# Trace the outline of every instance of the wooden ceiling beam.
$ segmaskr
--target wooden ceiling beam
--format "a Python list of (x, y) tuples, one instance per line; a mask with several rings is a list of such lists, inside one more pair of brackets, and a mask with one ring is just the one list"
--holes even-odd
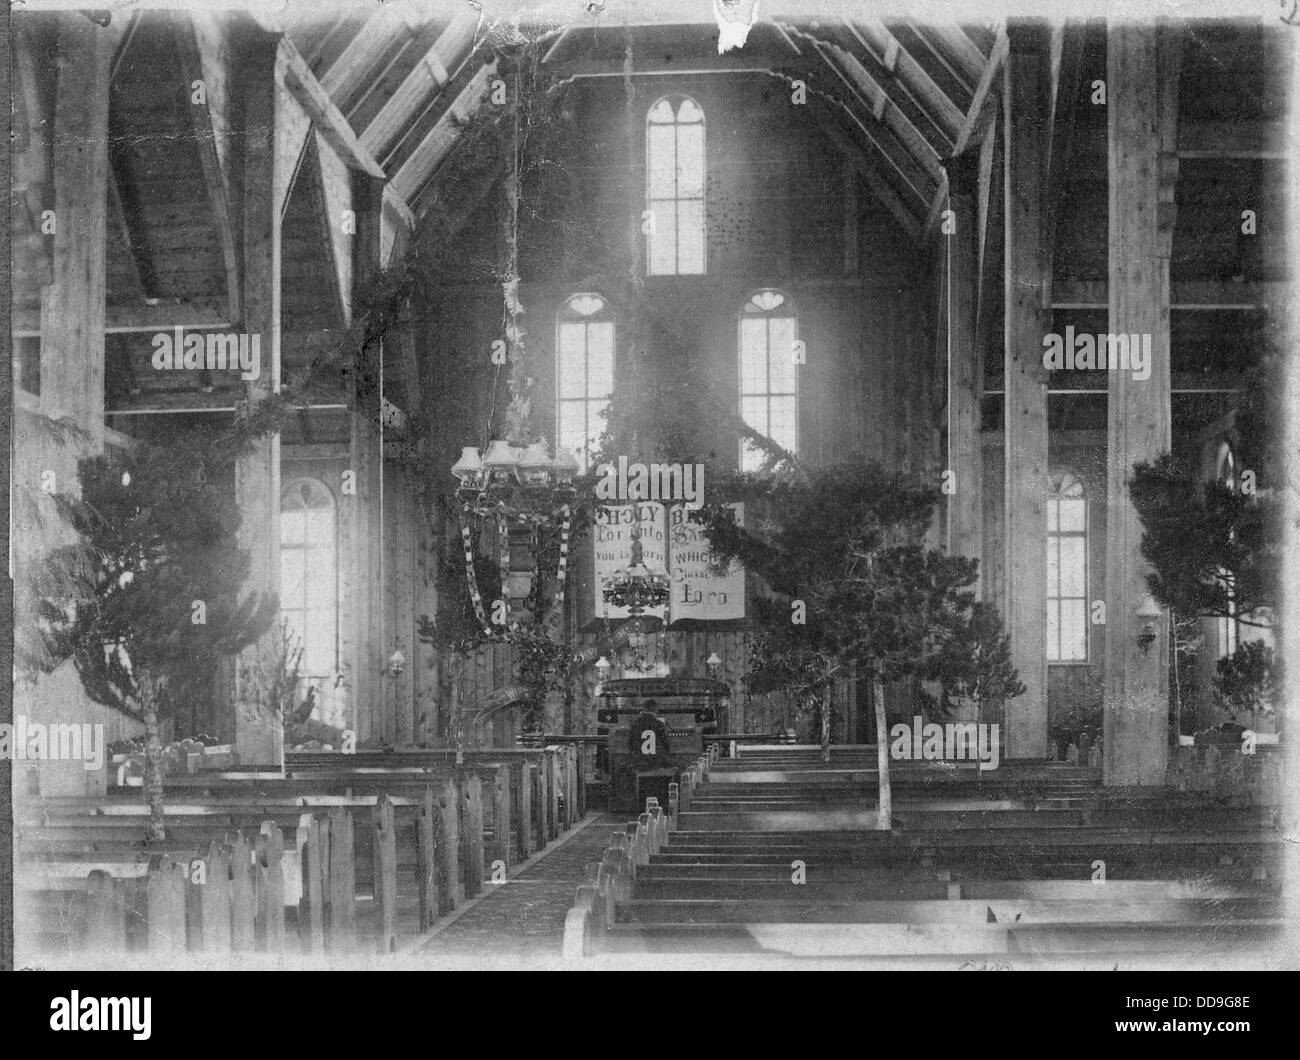
[(953, 157), (962, 154), (973, 142), (980, 142), (989, 127), (989, 119), (985, 112), (996, 98), (995, 86), (1000, 69), (1008, 54), (1009, 44), (1005, 25), (999, 31), (996, 41), (973, 91), (972, 99), (953, 149)]
[[(689, 56), (679, 60), (657, 56), (636, 57), (631, 77), (672, 75), (688, 76), (733, 73), (773, 74), (778, 72), (777, 65), (763, 57), (729, 52), (720, 56)], [(622, 58), (565, 60), (548, 64), (548, 70), (553, 72), (557, 85), (571, 80), (599, 78), (622, 78), (628, 75)]]
[(347, 107), (375, 66), (401, 33), (407, 32), (408, 28), (393, 4), (386, 4), (378, 7), (334, 61), (320, 71), (319, 81), (329, 96), (343, 109)]
[(202, 103), (191, 102), (187, 110), (190, 121), (190, 129), (200, 159), (209, 206), (212, 211), (221, 246), (230, 319), (240, 320), (242, 300), (238, 245), (229, 189), (218, 149), (219, 121), (214, 120), (214, 110), (225, 98), (225, 71), (212, 37), (201, 40), (190, 17), (179, 12), (172, 15), (172, 32), (185, 83), (203, 82), (206, 89)]
[(809, 37), (821, 59), (849, 89), (852, 96), (880, 122), (893, 132), (915, 163), (920, 166), (930, 180), (936, 183), (943, 179), (938, 153), (878, 83), (854, 56), (836, 45)]
[(393, 175), (390, 185), (399, 196), (410, 201), (445, 158), (462, 133), (463, 124), (472, 116), (489, 91), (491, 82), (497, 75), (497, 60), (479, 68), (450, 102), (439, 118), (405, 159)]
[(978, 84), (988, 60), (984, 54), (956, 24), (928, 23), (922, 26), (912, 20), (908, 20), (909, 27), (927, 46), (944, 65), (971, 91)]
[(457, 67), (472, 50), (478, 19), (472, 15), (460, 14), (455, 17), (426, 52), (369, 124), (361, 131), (360, 142), (375, 157), (382, 157), (427, 101), (441, 91), (453, 79), (449, 69)]
[(352, 168), (359, 169), (374, 177), (385, 178), (385, 173), (373, 156), (362, 145), (321, 81), (317, 79), (287, 36), (280, 39), (279, 61), (283, 64), (285, 84), (328, 142)]
[(1076, 113), (1075, 102), (1082, 72), (1086, 25), (1079, 21), (1068, 21), (1053, 27), (1049, 47), (1049, 90), (1044, 170), (1047, 176), (1044, 198), (1044, 236), (1047, 243), (1048, 267), (1045, 296), (1050, 305), (1060, 209), (1073, 148)]
[(906, 90), (918, 107), (950, 144), (954, 143), (963, 121), (963, 113), (884, 24), (875, 18), (860, 21), (847, 20), (846, 25), (863, 46), (887, 69), (893, 73), (901, 88)]

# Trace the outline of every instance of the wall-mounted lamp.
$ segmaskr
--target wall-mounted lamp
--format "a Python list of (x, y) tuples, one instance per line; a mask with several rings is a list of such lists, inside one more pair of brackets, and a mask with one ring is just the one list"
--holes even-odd
[(719, 676), (722, 664), (722, 660), (716, 652), (712, 652), (706, 661), (707, 672), (710, 677), (716, 678)]
[(1143, 625), (1137, 637), (1137, 643), (1145, 655), (1149, 651), (1150, 647), (1156, 640), (1158, 635), (1156, 623), (1163, 615), (1162, 609), (1157, 605), (1152, 596), (1148, 594), (1137, 612), (1137, 617), (1143, 621)]
[(404, 655), (400, 649), (396, 649), (390, 656), (388, 662), (389, 673), (395, 678), (400, 676), (404, 672), (405, 659)]

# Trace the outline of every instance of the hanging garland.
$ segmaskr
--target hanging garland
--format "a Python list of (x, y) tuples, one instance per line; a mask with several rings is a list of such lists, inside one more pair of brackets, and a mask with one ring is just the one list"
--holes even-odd
[(478, 589), (474, 568), (472, 535), (470, 528), (471, 511), (468, 505), (464, 505), (461, 523), (462, 540), (468, 590), (474, 610), (475, 616), (486, 636), (492, 636), (492, 631), (487, 622), (481, 596)]

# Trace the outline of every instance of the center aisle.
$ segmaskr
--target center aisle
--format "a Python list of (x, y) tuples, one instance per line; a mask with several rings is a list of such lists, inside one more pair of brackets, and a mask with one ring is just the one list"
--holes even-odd
[(573, 832), (532, 859), (521, 871), (500, 885), (485, 883), (482, 897), (469, 903), (440, 930), (411, 952), (410, 957), (415, 963), (427, 958), (431, 963), (490, 969), (524, 967), (540, 969), (559, 968), (565, 919), (579, 885), (594, 878), (612, 831), (622, 828), (626, 816), (592, 811)]

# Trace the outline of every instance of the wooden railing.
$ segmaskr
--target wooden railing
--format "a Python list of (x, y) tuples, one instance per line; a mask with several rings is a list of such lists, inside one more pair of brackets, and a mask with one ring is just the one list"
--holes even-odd
[(562, 960), (566, 967), (579, 967), (583, 959), (599, 952), (602, 938), (615, 922), (617, 904), (631, 900), (638, 869), (650, 863), (650, 858), (668, 844), (670, 834), (676, 830), (679, 812), (689, 809), (693, 794), (700, 783), (707, 779), (710, 766), (719, 756), (719, 745), (714, 744), (681, 774), (681, 782), (669, 784), (668, 808), (661, 807), (656, 797), (646, 798), (646, 809), (635, 822), (629, 822), (622, 832), (615, 832), (605, 850), (594, 881), (577, 887), (574, 904), (566, 916), (562, 948)]

